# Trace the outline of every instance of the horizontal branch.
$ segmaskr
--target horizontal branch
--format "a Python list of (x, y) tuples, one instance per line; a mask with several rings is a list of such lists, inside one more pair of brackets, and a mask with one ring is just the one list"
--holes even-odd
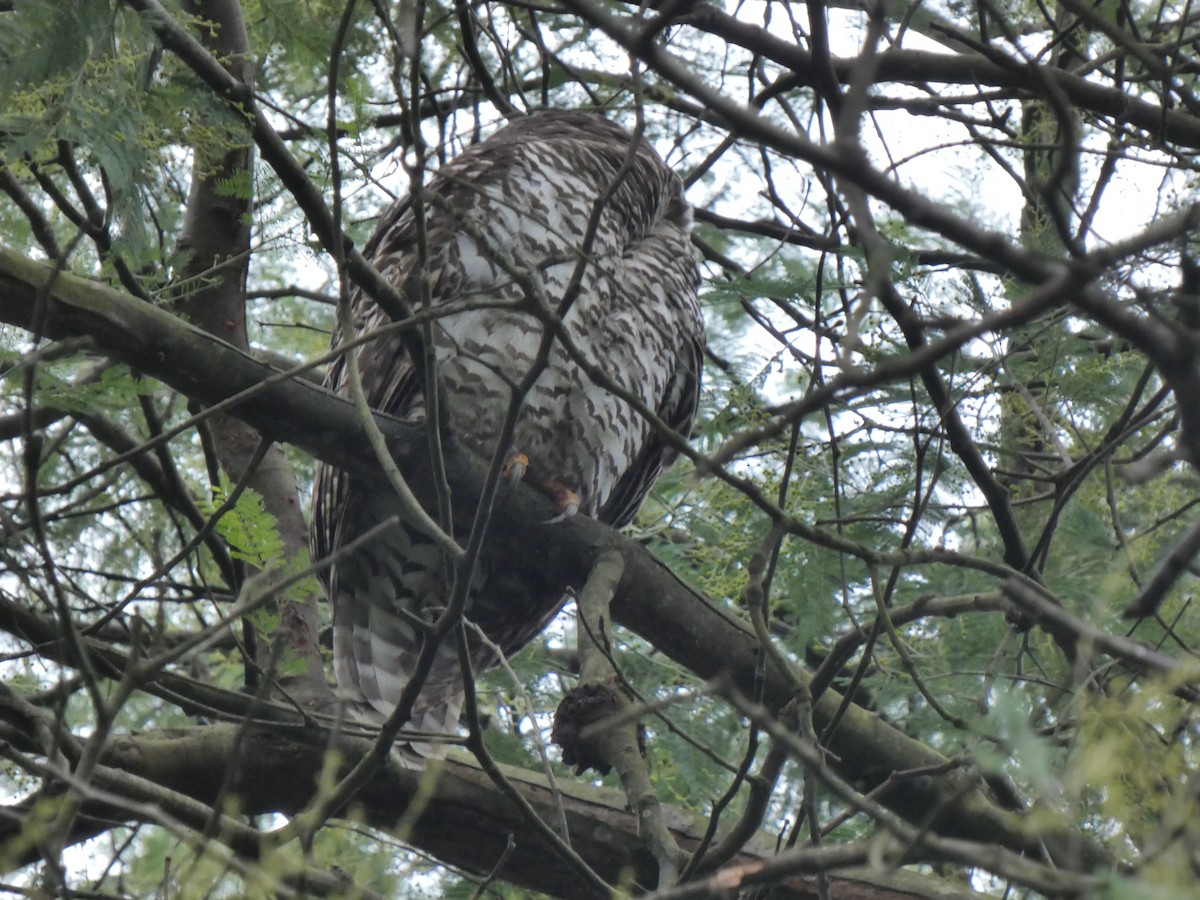
[[(212, 805), (224, 789), (239, 797), (239, 811), (246, 815), (295, 814), (304, 808), (320, 775), (330, 743), (328, 732), (310, 728), (250, 727), (220, 724), (114, 738), (104, 752), (102, 771), (125, 772), (162, 789), (162, 798), (138, 795), (126, 809), (99, 802), (85, 803), (76, 841), (111, 827), (113, 822), (137, 821), (137, 804), (155, 803), (170, 810), (173, 795)], [(352, 812), (372, 827), (392, 832), (402, 820), (406, 826), (405, 841), (455, 866), (481, 874), (504, 856), (511, 837), (512, 849), (497, 875), (507, 881), (555, 896), (573, 897), (578, 887), (578, 874), (555, 855), (515, 807), (473, 762), (451, 758), (432, 775), (391, 764), (377, 772), (357, 799)], [(610, 883), (655, 884), (657, 866), (639, 835), (637, 816), (627, 810), (620, 792), (587, 784), (560, 784), (557, 798), (542, 778), (512, 767), (503, 767), (506, 775), (542, 817), (556, 817), (560, 801), (576, 852)], [(841, 867), (828, 878), (838, 895), (884, 900), (936, 897), (948, 900), (981, 900), (981, 895), (936, 878), (910, 873)], [(694, 849), (704, 831), (704, 818), (669, 807), (665, 811), (673, 836), (684, 846)], [(818, 896), (816, 874), (792, 874), (773, 884), (773, 897), (809, 900)], [(775, 840), (763, 834), (729, 863), (735, 869), (758, 870), (775, 855)], [(372, 748), (370, 740), (342, 737), (332, 742), (347, 767)], [(0, 819), (0, 847), (18, 835), (26, 805), (15, 804)], [(238, 851), (251, 858), (271, 852), (270, 834), (255, 842), (242, 839)], [(407, 814), (414, 800), (423, 805), (422, 814), (410, 822)]]
[[(41, 293), (47, 291), (44, 337), (86, 335), (139, 370), (206, 404), (221, 403), (272, 439), (285, 441), (366, 479), (379, 474), (352, 404), (305, 380), (287, 376), (155, 307), (106, 286), (52, 270), (0, 248), (0, 320), (28, 329)], [(791, 679), (810, 677), (801, 669), (786, 674), (770, 663), (763, 673), (759, 645), (749, 625), (682, 582), (643, 547), (584, 515), (549, 525), (553, 511), (546, 497), (520, 484), (497, 499), (496, 520), (506, 523), (489, 538), (488, 552), (501, 555), (538, 591), (582, 585), (596, 558), (607, 550), (621, 554), (626, 570), (611, 611), (616, 622), (649, 640), (659, 650), (704, 679), (727, 677), (748, 694), (761, 687), (765, 703), (777, 709), (791, 698)], [(895, 780), (879, 800), (909, 820), (961, 838), (998, 843), (1031, 856), (1076, 859), (1081, 846), (1088, 862), (1103, 865), (1103, 854), (1076, 833), (1046, 831), (1030, 835), (1018, 812), (1002, 809), (988, 797), (978, 777), (948, 764), (946, 758), (857, 706), (849, 707), (827, 746), (838, 773), (866, 791), (883, 784), (896, 772), (945, 772)], [(432, 483), (423, 433), (378, 414), (376, 420), (418, 494)], [(446, 468), (464, 516), (481, 489), (486, 468), (458, 446), (447, 446)], [(813, 713), (817, 729), (822, 730), (836, 717), (842, 698), (825, 690)]]

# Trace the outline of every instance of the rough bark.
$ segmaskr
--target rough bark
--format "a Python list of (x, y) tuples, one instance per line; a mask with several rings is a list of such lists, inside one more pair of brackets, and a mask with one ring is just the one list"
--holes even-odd
[[(87, 803), (74, 839), (80, 840), (111, 827), (114, 821), (138, 821), (137, 803), (152, 803), (177, 815), (184, 807), (173, 794), (211, 804), (222, 790), (237, 798), (244, 814), (295, 813), (309, 801), (328, 746), (328, 735), (319, 730), (216, 725), (115, 738), (106, 751), (98, 781), (103, 787), (121, 784), (120, 772), (146, 783), (140, 796), (130, 796), (132, 810), (96, 800)], [(558, 858), (476, 765), (461, 759), (451, 759), (438, 771), (426, 775), (394, 764), (376, 773), (351, 810), (371, 826), (389, 831), (406, 822), (404, 840), (447, 862), (477, 873), (489, 872), (512, 838), (513, 848), (497, 876), (509, 882), (560, 897), (578, 897), (578, 880), (573, 869)], [(639, 838), (636, 817), (628, 811), (619, 792), (584, 784), (560, 784), (558, 799), (542, 778), (507, 766), (504, 771), (538, 812), (548, 818), (557, 817), (556, 804), (562, 802), (575, 851), (610, 883), (636, 883), (652, 888), (658, 868)], [(982, 896), (940, 879), (908, 873), (842, 865), (830, 880), (834, 897), (894, 900), (921, 898), (969, 899)], [(671, 831), (683, 847), (694, 847), (703, 833), (704, 819), (670, 807), (666, 811)], [(748, 874), (775, 854), (773, 837), (761, 835), (729, 864), (730, 874), (740, 869)], [(805, 900), (818, 897), (815, 875), (802, 872), (783, 878), (770, 896)], [(230, 840), (243, 855), (261, 860), (272, 852), (269, 836), (255, 843), (244, 836)], [(19, 833), (24, 807), (17, 805), (0, 823), (0, 848)], [(346, 766), (371, 745), (366, 740), (342, 737), (334, 743)], [(424, 811), (412, 821), (406, 814), (420, 792)]]
[[(175, 304), (189, 322), (243, 350), (249, 349), (246, 325), (245, 292), (250, 256), (254, 148), (251, 143), (230, 148), (194, 146), (190, 189), (184, 220), (176, 243)], [(244, 420), (222, 414), (213, 416), (209, 423), (222, 469), (234, 483), (242, 482), (261, 497), (265, 510), (275, 518), (279, 535), (289, 558), (304, 558), (307, 553), (307, 527), (300, 508), (294, 472), (281, 447), (272, 443), (251, 468), (263, 436)], [(299, 601), (281, 597), (271, 606), (281, 622), (273, 634), (258, 634), (253, 650), (255, 675), (274, 671), (282, 661), (298, 663), (288, 666), (288, 677), (280, 679), (291, 694), (320, 705), (330, 699), (318, 644), (318, 597), (311, 594)], [(240, 4), (237, 0), (190, 0), (184, 7), (208, 26), (198, 30), (201, 43), (239, 81), (251, 87), (254, 83), (253, 59)]]

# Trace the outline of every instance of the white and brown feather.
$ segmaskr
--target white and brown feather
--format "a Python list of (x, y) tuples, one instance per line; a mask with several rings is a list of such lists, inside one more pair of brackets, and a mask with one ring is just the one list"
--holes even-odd
[[(699, 276), (689, 236), (691, 216), (678, 178), (646, 143), (639, 143), (627, 172), (617, 178), (630, 153), (631, 135), (597, 115), (575, 112), (544, 112), (518, 119), (444, 166), (425, 186), (426, 270), (433, 309), (447, 308), (434, 327), (438, 365), (453, 430), (470, 449), (491, 457), (516, 386), (537, 362), (546, 326), (530, 309), (539, 302), (558, 315), (569, 341), (554, 339), (540, 374), (522, 401), (511, 445), (528, 456), (531, 476), (565, 485), (581, 496), (581, 512), (619, 527), (630, 522), (654, 481), (674, 458), (660, 432), (620, 394), (629, 394), (686, 437), (697, 407), (704, 337), (697, 295)], [(386, 717), (394, 707), (420, 649), (421, 635), (397, 610), (429, 620), (446, 601), (447, 586), (438, 549), (418, 531), (402, 526), (327, 571), (327, 586), (334, 605), (335, 668), (340, 692), (356, 712)], [(562, 604), (562, 590), (531, 591), (493, 562), (477, 571), (465, 615), (508, 655), (536, 636)], [(314, 490), (313, 551), (320, 559), (397, 512), (397, 502), (377, 485), (364, 485), (321, 465)], [(391, 332), (357, 350), (367, 399), (376, 407), (413, 422), (424, 419), (423, 395), (400, 337)], [(409, 725), (418, 731), (454, 732), (463, 692), (454, 647), (445, 645), (440, 651)], [(403, 284), (418, 262), (412, 203), (406, 197), (386, 211), (365, 253), (395, 284)], [(353, 309), (361, 334), (389, 323), (384, 313), (362, 294)], [(345, 393), (345, 367), (334, 364), (326, 383)], [(599, 369), (612, 384), (597, 383), (578, 362), (579, 356)], [(585, 254), (583, 244), (589, 220), (599, 210), (598, 228)], [(495, 663), (483, 647), (473, 654), (477, 668)], [(581, 276), (578, 291), (563, 302), (572, 279)]]

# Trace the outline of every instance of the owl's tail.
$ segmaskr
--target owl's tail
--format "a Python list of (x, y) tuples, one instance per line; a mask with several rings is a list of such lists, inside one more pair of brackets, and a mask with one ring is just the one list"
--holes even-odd
[[(423, 685), (402, 732), (415, 735), (398, 739), (396, 746), (398, 759), (409, 768), (423, 768), (426, 760), (443, 758), (457, 733), (463, 700), (463, 689), (455, 648), (443, 646), (436, 651), (432, 675)], [(354, 652), (338, 652), (339, 634), (335, 629), (335, 666), (339, 697), (349, 718), (374, 726), (382, 725), (394, 713), (409, 679), (399, 664), (394, 647), (382, 646), (378, 638), (370, 640), (370, 648), (364, 648), (360, 640)], [(438, 670), (452, 667), (453, 677), (449, 679), (432, 677)], [(409, 665), (416, 659), (415, 655), (403, 657)]]
[[(424, 641), (424, 632), (414, 621), (423, 605), (413, 597), (438, 597), (436, 580), (430, 571), (441, 561), (434, 557), (428, 570), (412, 558), (425, 548), (410, 544), (402, 548), (385, 548), (359, 555), (355, 574), (340, 572), (334, 602), (334, 665), (339, 697), (350, 717), (376, 726), (391, 718), (412, 678)], [(457, 733), (464, 692), (457, 650), (451, 640), (445, 640), (435, 651), (432, 666), (420, 689), (403, 731), (429, 735), (429, 740), (406, 740), (397, 742), (402, 755), (421, 767), (424, 760), (444, 757), (449, 743), (436, 737), (453, 738)]]

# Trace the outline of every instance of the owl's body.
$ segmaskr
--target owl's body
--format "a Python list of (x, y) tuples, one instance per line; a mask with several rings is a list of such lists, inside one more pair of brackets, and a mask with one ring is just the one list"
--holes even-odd
[[(630, 158), (631, 136), (592, 113), (539, 113), (517, 120), (443, 167), (426, 185), (424, 209), (431, 307), (438, 312), (433, 338), (451, 426), (466, 446), (489, 459), (496, 451), (504, 420), (519, 386), (537, 372), (522, 400), (510, 446), (529, 458), (527, 479), (536, 486), (555, 484), (577, 493), (581, 512), (618, 526), (629, 522), (657, 476), (673, 457), (658, 431), (627, 399), (634, 398), (686, 437), (696, 412), (704, 332), (697, 299), (698, 272), (689, 237), (690, 215), (679, 180), (646, 143)], [(390, 715), (420, 651), (421, 635), (398, 609), (430, 621), (449, 596), (437, 546), (419, 532), (402, 524), (329, 570), (328, 587), (334, 606), (335, 667), (340, 692), (354, 711), (378, 717)], [(481, 566), (473, 581), (465, 615), (507, 656), (536, 636), (562, 604), (562, 588), (530, 591), (493, 560)], [(400, 510), (386, 485), (361, 483), (322, 465), (314, 492), (313, 555), (322, 558)], [(410, 422), (424, 420), (424, 404), (419, 381), (399, 336), (393, 331), (357, 351), (369, 403)], [(413, 730), (454, 733), (463, 692), (455, 648), (449, 642), (440, 649), (409, 723)], [(411, 201), (406, 197), (386, 212), (365, 251), (376, 267), (399, 286), (418, 263), (417, 230)], [(361, 333), (390, 324), (382, 311), (362, 294), (354, 302)], [(347, 369), (338, 361), (327, 378), (331, 388), (345, 394)], [(476, 669), (495, 664), (494, 653), (479, 642), (472, 654)]]

